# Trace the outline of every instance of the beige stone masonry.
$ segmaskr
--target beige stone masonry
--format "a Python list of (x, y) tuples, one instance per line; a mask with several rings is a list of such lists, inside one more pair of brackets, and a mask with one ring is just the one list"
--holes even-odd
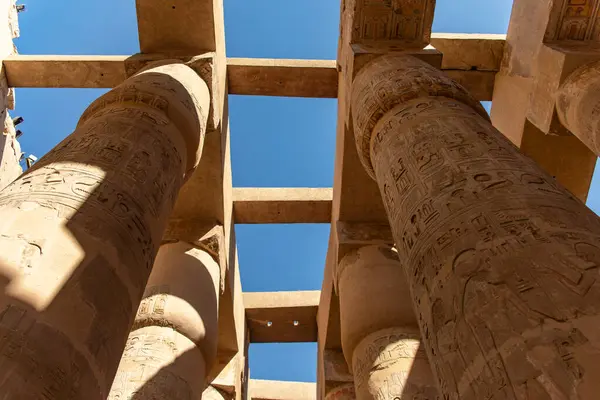
[(365, 167), (371, 170), (381, 191), (400, 258), (407, 277), (424, 344), (443, 396), (452, 399), (512, 398), (521, 399), (594, 398), (598, 390), (600, 371), (596, 366), (600, 357), (600, 283), (597, 278), (600, 261), (600, 219), (519, 151), (490, 124), (479, 104), (440, 72), (417, 60), (404, 57), (385, 56), (366, 65), (354, 82), (352, 110), (358, 145), (367, 143), (362, 154)]
[(372, 245), (349, 252), (340, 262), (336, 272), (337, 289), (340, 301), (340, 318), (342, 349), (354, 378), (357, 399), (363, 400), (374, 399), (391, 399), (405, 395), (407, 399), (417, 396), (433, 400), (437, 398), (437, 390), (427, 358), (421, 348), (417, 323), (410, 299), (404, 269), (397, 257), (397, 253), (388, 246), (380, 245)]
[(93, 102), (83, 114), (74, 132), (66, 138), (17, 180), (0, 192), (0, 271), (3, 287), (0, 301), (0, 398), (105, 399), (110, 388), (169, 216), (180, 188), (199, 163), (208, 113), (209, 93), (207, 86), (193, 70), (181, 64), (164, 64), (149, 67)]
[(142, 301), (137, 313), (109, 398), (114, 400), (126, 398), (153, 399), (157, 398), (189, 400), (201, 398), (205, 387), (205, 380), (216, 358), (218, 334), (218, 303), (220, 291), (220, 266), (209, 253), (188, 242), (177, 242), (161, 245)]

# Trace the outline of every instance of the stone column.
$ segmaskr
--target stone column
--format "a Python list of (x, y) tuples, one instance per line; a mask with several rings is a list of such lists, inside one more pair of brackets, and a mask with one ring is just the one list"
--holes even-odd
[(374, 60), (364, 67), (353, 83), (352, 110), (356, 142), (364, 165), (379, 186), (402, 263), (406, 271), (425, 346), (444, 398), (453, 399), (589, 399), (597, 397), (600, 379), (600, 287), (598, 279), (600, 260), (600, 223), (598, 217), (558, 184), (491, 126), (484, 110), (465, 90), (437, 70), (412, 57), (388, 55)]
[(420, 347), (418, 327), (408, 291), (408, 287), (402, 266), (399, 262), (395, 251), (386, 246), (368, 246), (348, 253), (340, 262), (336, 271), (337, 290), (339, 295), (342, 349), (353, 374), (357, 398), (361, 400), (374, 399), (414, 398), (437, 399), (437, 390), (427, 358)]
[(210, 254), (191, 243), (180, 241), (161, 246), (159, 251), (130, 335), (114, 382), (108, 398), (112, 400), (125, 399), (145, 400), (160, 399), (200, 400), (205, 387), (205, 379), (216, 358), (218, 335), (218, 304), (220, 281), (220, 267)]
[(328, 392), (325, 397), (325, 400), (356, 400), (355, 390), (354, 383), (348, 383), (336, 387), (329, 391)]
[(597, 155), (600, 155), (600, 62), (595, 62), (579, 68), (570, 75), (560, 88), (557, 94), (556, 106), (559, 119), (563, 125), (575, 135), (589, 148)]
[(185, 64), (154, 64), (135, 75), (91, 104), (82, 116), (74, 132), (0, 193), (0, 332), (0, 398), (29, 399), (106, 399), (157, 252), (166, 223), (181, 185), (197, 166), (200, 158), (209, 106), (209, 93), (206, 83)]

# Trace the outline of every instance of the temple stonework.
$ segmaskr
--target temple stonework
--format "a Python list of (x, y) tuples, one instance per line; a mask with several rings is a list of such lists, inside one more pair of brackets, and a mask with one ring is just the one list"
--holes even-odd
[[(226, 58), (222, 1), (180, 0), (176, 6), (158, 0), (136, 0), (141, 54), (129, 56), (53, 56), (17, 55), (11, 39), (19, 35), (14, 1), (0, 1), (5, 30), (0, 35), (0, 52), (3, 57), (0, 101), (4, 130), (0, 153), (0, 399), (93, 400), (213, 399), (218, 400), (481, 400), (591, 400), (600, 398), (600, 219), (584, 205), (600, 149), (600, 0), (515, 0), (507, 35), (431, 33), (435, 0), (342, 0), (338, 60), (279, 60)], [(232, 188), (227, 94), (337, 98), (338, 116), (334, 185), (331, 189), (274, 188)], [(331, 227), (322, 291), (244, 293), (241, 288), (234, 224), (329, 223)], [(14, 108), (14, 87), (52, 88), (78, 87), (111, 89), (85, 109), (74, 131), (30, 168), (20, 170), (21, 151), (9, 109)], [(248, 358), (249, 343), (287, 343), (318, 342), (317, 384), (249, 379)], [(490, 115), (480, 102), (491, 101)]]

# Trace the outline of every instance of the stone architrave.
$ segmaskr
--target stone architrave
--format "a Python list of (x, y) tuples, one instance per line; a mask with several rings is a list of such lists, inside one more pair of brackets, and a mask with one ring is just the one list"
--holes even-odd
[(596, 398), (600, 379), (600, 283), (598, 279), (600, 260), (600, 222), (597, 216), (524, 155), (491, 125), (484, 110), (466, 91), (437, 70), (414, 58), (404, 56), (382, 56), (363, 68), (354, 82), (352, 101), (353, 120), (359, 153), (368, 172), (378, 183), (409, 284), (425, 346), (444, 399), (521, 399)]
[(159, 251), (122, 358), (108, 399), (115, 400), (133, 398), (141, 400), (162, 399), (200, 400), (206, 385), (205, 379), (215, 361), (218, 337), (218, 305), (220, 281), (220, 266), (209, 253), (188, 242), (181, 241), (162, 245)]
[(198, 165), (203, 144), (209, 105), (209, 90), (203, 80), (188, 66), (167, 61), (147, 67), (92, 103), (83, 114), (74, 132), (59, 144), (18, 179), (0, 192), (0, 271), (2, 286), (0, 298), (0, 398), (29, 399), (106, 399), (155, 258), (167, 220), (181, 186)]
[(556, 103), (558, 116), (562, 124), (573, 133), (589, 148), (597, 155), (600, 155), (600, 61), (580, 67), (569, 76), (558, 91)]
[(372, 245), (353, 250), (344, 256), (337, 267), (335, 280), (340, 302), (340, 321), (342, 349), (354, 378), (356, 398), (363, 400), (371, 399), (416, 398), (437, 399), (438, 393), (428, 360), (420, 346), (418, 327), (412, 306), (404, 269), (391, 247), (383, 245)]

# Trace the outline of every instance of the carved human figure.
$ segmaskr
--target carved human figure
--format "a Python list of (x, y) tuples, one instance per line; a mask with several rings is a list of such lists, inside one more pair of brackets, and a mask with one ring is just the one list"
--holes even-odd
[(148, 278), (168, 218), (181, 185), (199, 164), (209, 106), (209, 88), (193, 70), (182, 64), (166, 62), (150, 66), (93, 102), (83, 114), (74, 132), (59, 144), (18, 179), (0, 192), (0, 273), (3, 284), (0, 296), (0, 398), (23, 399), (103, 399), (107, 396)]
[(352, 109), (356, 142), (364, 166), (380, 187), (402, 265), (406, 270), (423, 340), (444, 399), (591, 399), (597, 396), (600, 378), (600, 290), (598, 279), (600, 260), (600, 222), (597, 216), (526, 157), (491, 125), (485, 111), (466, 91), (437, 70), (412, 57), (387, 55), (373, 60), (360, 71), (353, 84)]
[(437, 399), (438, 393), (429, 363), (420, 343), (420, 336), (408, 289), (405, 273), (395, 251), (388, 246), (365, 246), (344, 256), (337, 267), (335, 280), (340, 302), (340, 324), (343, 353), (353, 374), (357, 399), (364, 400), (372, 399), (383, 400), (397, 398), (431, 400)]
[(122, 358), (108, 399), (114, 400), (123, 399), (145, 400), (162, 399), (200, 400), (205, 386), (205, 379), (216, 358), (218, 334), (218, 304), (220, 281), (220, 267), (210, 254), (191, 243), (181, 241), (162, 245), (159, 251)]
[(561, 123), (583, 142), (586, 146), (592, 150), (595, 154), (600, 156), (600, 62), (595, 62), (581, 67), (574, 71), (561, 86), (557, 94), (557, 112)]

